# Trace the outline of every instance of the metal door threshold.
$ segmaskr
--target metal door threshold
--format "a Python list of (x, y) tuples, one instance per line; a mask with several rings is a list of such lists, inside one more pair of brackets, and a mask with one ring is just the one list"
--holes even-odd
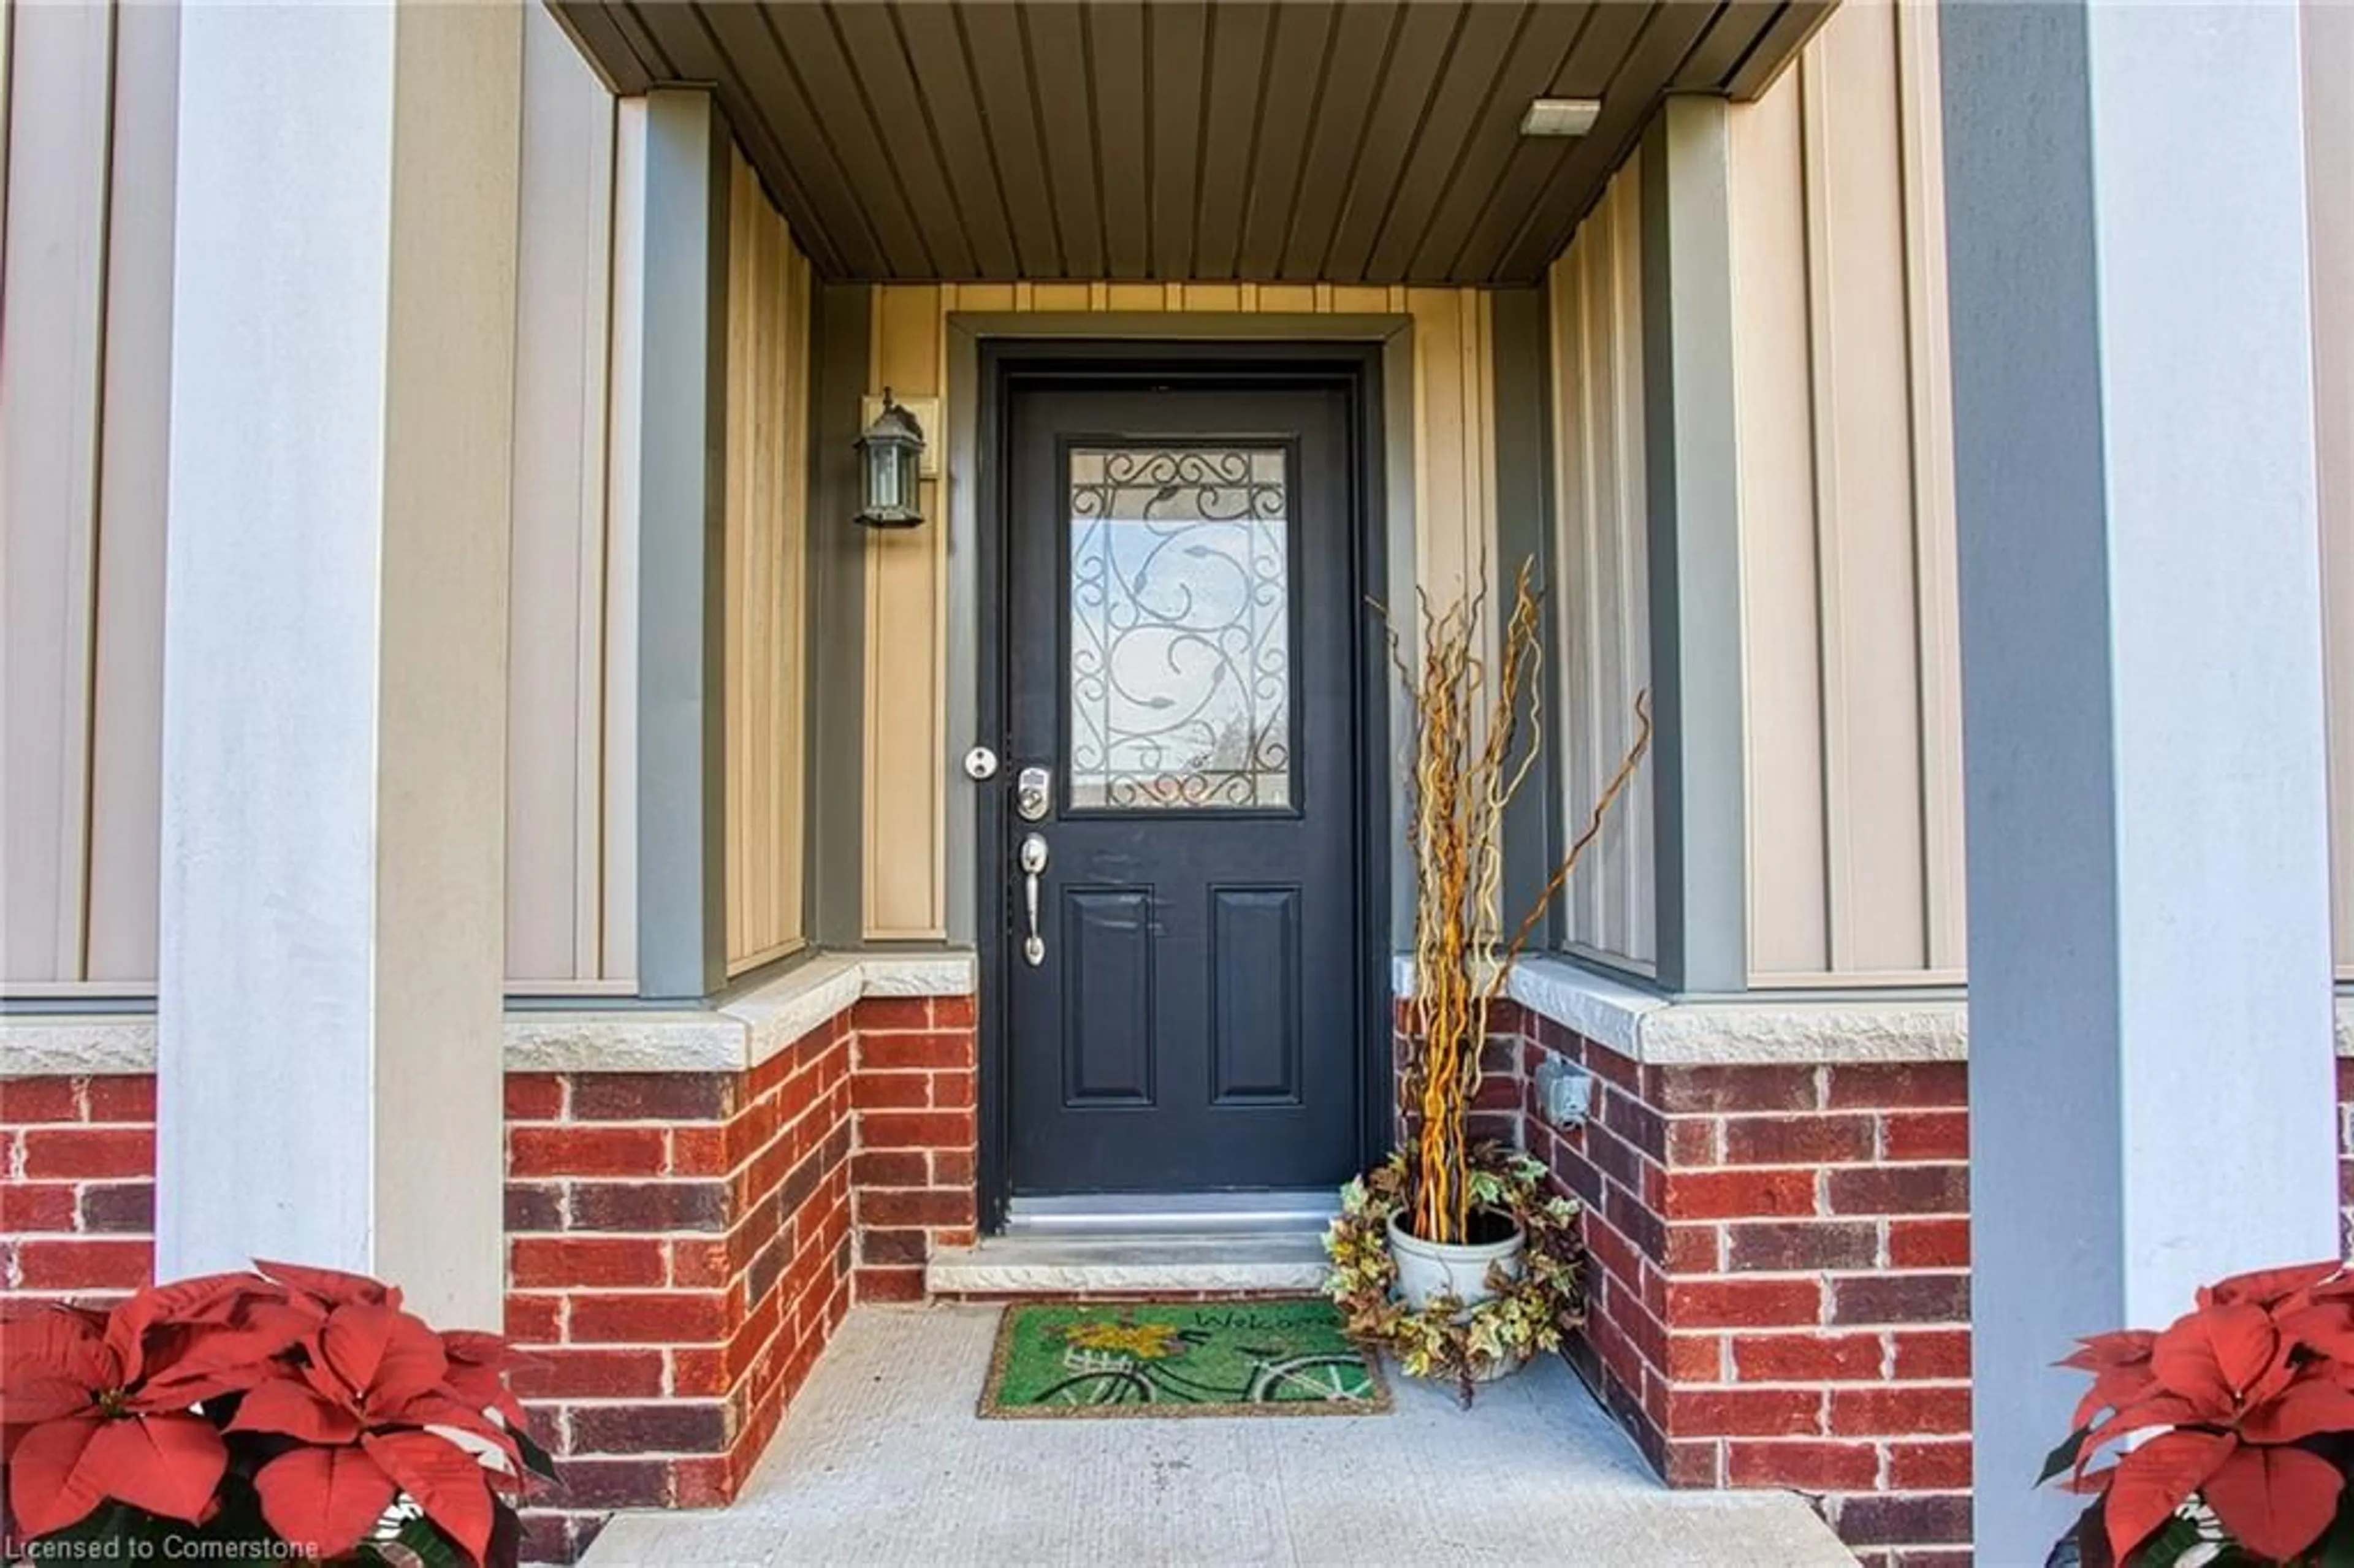
[(1263, 1191), (1134, 1194), (1076, 1194), (1014, 1198), (1008, 1203), (1005, 1235), (1103, 1235), (1204, 1237), (1238, 1234), (1321, 1233), (1339, 1211), (1338, 1194), (1331, 1188), (1299, 1191)]
[(1307, 1192), (1225, 1192), (1193, 1193), (1063, 1195), (1016, 1199), (1010, 1204), (1005, 1231), (969, 1247), (940, 1249), (927, 1265), (927, 1291), (936, 1297), (1308, 1294), (1319, 1289), (1327, 1272), (1321, 1235), (1339, 1208), (1335, 1192), (1322, 1189)]

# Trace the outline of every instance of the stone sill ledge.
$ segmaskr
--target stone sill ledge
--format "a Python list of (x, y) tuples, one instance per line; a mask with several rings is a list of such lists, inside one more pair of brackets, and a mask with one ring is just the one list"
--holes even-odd
[[(1967, 1001), (1921, 998), (1760, 999), (1686, 1002), (1666, 998), (1561, 958), (1525, 957), (1513, 969), (1507, 994), (1523, 1008), (1640, 1063), (1666, 1065), (1769, 1065), (1967, 1060)], [(2338, 1057), (2354, 1057), (2354, 997), (2335, 1000), (2334, 1042)], [(1412, 992), (1411, 959), (1397, 959), (1395, 987), (1402, 997)]]
[[(749, 1070), (864, 997), (970, 996), (976, 988), (976, 960), (970, 951), (913, 954), (843, 953), (820, 955), (709, 1009), (507, 1011), (504, 1019), (504, 1066), (508, 1073), (678, 1072), (731, 1073)], [(156, 1021), (152, 1014), (0, 1015), (0, 1078), (150, 1074), (156, 1069)]]

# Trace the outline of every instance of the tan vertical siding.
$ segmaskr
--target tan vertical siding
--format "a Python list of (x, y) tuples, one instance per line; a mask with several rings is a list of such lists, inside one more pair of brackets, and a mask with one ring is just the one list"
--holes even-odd
[[(1639, 162), (1629, 161), (1548, 277), (1557, 538), (1562, 713), (1548, 716), (1546, 730), (1560, 757), (1564, 829), (1577, 833), (1633, 738), (1633, 700), (1649, 683), (1645, 430), (1643, 408)], [(1571, 948), (1646, 973), (1657, 961), (1652, 800), (1647, 789), (1622, 797), (1565, 891), (1566, 933)]]
[(1925, 8), (1857, 5), (1838, 11), (1765, 101), (1734, 111), (1736, 372), (1740, 428), (1752, 976), (1757, 984), (1872, 984), (1958, 978), (1963, 959), (1958, 714), (1935, 15)]
[(642, 198), (625, 131), (631, 115), (597, 79), (545, 7), (531, 7), (525, 22), (509, 662), (507, 938), (508, 991), (523, 994), (628, 992), (635, 977), (635, 547), (633, 298), (634, 217)]
[(803, 944), (803, 832), (805, 652), (803, 588), (806, 520), (810, 266), (739, 152), (731, 160), (726, 563), (726, 879), (728, 969), (738, 973), (796, 950)]
[[(1405, 291), (1406, 311), (1414, 319), (1414, 367), (1418, 450), (1415, 466), (1417, 530), (1416, 584), (1437, 602), (1447, 603), (1491, 569), (1493, 497), (1491, 301), (1484, 291), (1412, 287)], [(1192, 285), (1191, 297), (1214, 286)]]
[[(117, 8), (81, 5), (14, 7), (8, 20), (5, 245), (0, 294), (0, 980), (20, 992), (75, 987), (90, 975), (92, 954), (110, 979), (152, 982), (156, 789), (154, 664), (160, 643), (161, 443), (154, 409), (168, 393), (168, 313), (158, 315), (153, 258), (128, 256), (110, 277), (110, 223), (122, 220), (125, 247), (156, 241), (152, 181), (170, 182), (174, 16), (163, 12), (123, 28), (127, 72), (145, 99), (116, 98)], [(100, 671), (124, 707), (119, 723), (92, 724)], [(93, 786), (98, 758), (118, 771), (102, 790)], [(92, 858), (101, 873), (102, 903), (92, 897)], [(124, 428), (108, 433), (102, 411), (120, 412)], [(129, 876), (145, 843), (146, 878)], [(101, 476), (120, 481), (120, 493), (104, 495)]]
[(2354, 7), (2309, 3), (2303, 11), (2305, 50), (2317, 437), (2327, 636), (2326, 684), (2329, 707), (2332, 875), (2336, 967), (2339, 979), (2354, 979), (2354, 103), (2343, 88), (2354, 68)]
[[(1479, 291), (1310, 284), (1099, 282), (892, 285), (875, 291), (869, 391), (889, 387), (899, 397), (945, 397), (947, 317), (954, 312), (1059, 312), (1394, 314), (1414, 318), (1418, 578), (1439, 593), (1493, 559), (1492, 345), (1490, 302)], [(964, 676), (946, 671), (947, 507), (937, 480), (924, 486), (927, 528), (869, 536), (866, 620), (864, 935), (873, 939), (938, 938), (945, 933), (945, 681)]]
[(5, 903), (0, 903), (0, 971), (12, 980), (48, 982), (79, 979), (82, 965), (90, 636), (103, 308), (108, 139), (113, 12), (102, 7), (20, 7), (12, 17), (9, 236), (0, 307), (0, 541), (5, 552), (5, 602), (0, 602), (0, 676), (8, 745), (0, 750), (0, 811), (5, 811)]
[(605, 487), (614, 146), (614, 105), (542, 7), (526, 19), (517, 332), (508, 729), (507, 974), (514, 986), (564, 985), (601, 976), (604, 615), (608, 505)]
[(154, 976), (159, 877), (164, 531), (168, 474), (178, 21), (175, 5), (133, 5), (117, 14), (101, 427), (90, 775), (89, 906), (83, 977), (93, 983), (144, 982)]
[(605, 471), (608, 503), (603, 691), (606, 762), (602, 817), (604, 933), (600, 970), (608, 977), (635, 976), (638, 927), (637, 823), (640, 444), (642, 415), (645, 222), (644, 175), (647, 159), (646, 99), (620, 100), (615, 105), (608, 449)]
[[(929, 479), (920, 486), (928, 527), (870, 532), (866, 544), (865, 661), (864, 920), (865, 936), (885, 939), (938, 939), (945, 935), (945, 672), (947, 532), (940, 483)], [(907, 397), (938, 397), (945, 392), (945, 312), (954, 286), (894, 286), (876, 291), (872, 320), (870, 391)], [(1015, 308), (1008, 284), (1004, 302), (981, 308)]]
[[(0, 146), (5, 153), (0, 214), (0, 987), (16, 995), (136, 994), (153, 988), (155, 963), (165, 497), (167, 477), (178, 15), (170, 4), (8, 6), (0, 33)], [(629, 779), (634, 767), (625, 714), (612, 718), (629, 662), (627, 551), (609, 526), (607, 494), (614, 103), (541, 7), (527, 25), (517, 366), (514, 633), (511, 646), (509, 950), (514, 990), (625, 990), (633, 962)]]

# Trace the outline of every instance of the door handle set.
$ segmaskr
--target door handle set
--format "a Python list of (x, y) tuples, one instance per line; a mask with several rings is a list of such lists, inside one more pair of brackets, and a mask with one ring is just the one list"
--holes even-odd
[[(1028, 929), (1022, 948), (1025, 962), (1032, 968), (1042, 966), (1045, 953), (1040, 918), (1041, 879), (1051, 855), (1044, 834), (1034, 831), (1023, 835), (1016, 851), (1016, 863), (1023, 880), (1023, 902)], [(1044, 821), (1052, 808), (1052, 774), (1042, 765), (1022, 767), (1013, 781), (1014, 811), (1022, 821), (1034, 823)], [(976, 746), (966, 755), (963, 770), (977, 783), (994, 779), (1001, 766), (996, 752), (984, 746)]]
[(1027, 922), (1027, 933), (1023, 945), (1023, 957), (1029, 966), (1035, 968), (1043, 964), (1045, 950), (1040, 927), (1040, 878), (1049, 861), (1049, 848), (1043, 834), (1034, 832), (1024, 834), (1018, 850), (1018, 863), (1023, 877), (1023, 888)]

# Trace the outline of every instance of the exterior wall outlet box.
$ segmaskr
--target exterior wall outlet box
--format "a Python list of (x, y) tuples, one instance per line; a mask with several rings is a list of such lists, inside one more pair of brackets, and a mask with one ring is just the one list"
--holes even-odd
[(1593, 1075), (1585, 1069), (1564, 1060), (1552, 1057), (1538, 1066), (1535, 1078), (1541, 1107), (1547, 1121), (1558, 1127), (1570, 1128), (1583, 1125), (1590, 1113), (1594, 1085)]

